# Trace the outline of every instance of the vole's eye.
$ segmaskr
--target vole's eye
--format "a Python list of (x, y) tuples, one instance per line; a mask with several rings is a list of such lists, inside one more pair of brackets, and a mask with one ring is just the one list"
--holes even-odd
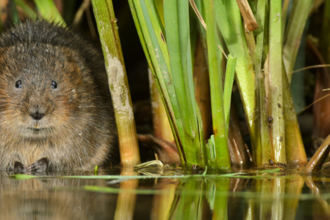
[(18, 80), (15, 84), (16, 89), (17, 88), (21, 88), (22, 87), (22, 83), (21, 80)]
[(52, 81), (52, 89), (56, 89), (57, 87), (57, 83), (54, 81)]

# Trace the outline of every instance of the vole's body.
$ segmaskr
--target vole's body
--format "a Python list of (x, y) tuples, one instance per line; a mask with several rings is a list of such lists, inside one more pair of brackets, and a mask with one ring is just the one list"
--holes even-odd
[(113, 114), (109, 89), (102, 55), (89, 44), (73, 33), (63, 28), (42, 21), (40, 22), (28, 22), (10, 30), (1, 37), (0, 42), (0, 169), (15, 169), (18, 163), (20, 170), (56, 169), (89, 169), (97, 165), (103, 165), (110, 161), (116, 145), (116, 138), (117, 134)]

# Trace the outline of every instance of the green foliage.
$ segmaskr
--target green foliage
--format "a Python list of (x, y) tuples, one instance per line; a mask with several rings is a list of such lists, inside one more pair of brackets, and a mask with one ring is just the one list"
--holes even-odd
[[(212, 168), (223, 169), (230, 169), (230, 160), (227, 144), (228, 126), (226, 126), (225, 114), (228, 125), (231, 94), (231, 90), (233, 83), (235, 65), (230, 58), (228, 76), (226, 79), (226, 86), (222, 85), (222, 69), (219, 64), (222, 59), (222, 55), (217, 46), (220, 41), (216, 28), (215, 18), (212, 5), (199, 2), (198, 6), (210, 11), (211, 13), (210, 21), (214, 27), (214, 32), (206, 38), (208, 43), (209, 60), (213, 55), (216, 62), (209, 62), (210, 76), (210, 82), (215, 84), (212, 87), (214, 120), (218, 121), (214, 124), (215, 138), (215, 148), (216, 156), (212, 159), (208, 158), (210, 150), (205, 147), (203, 134), (202, 119), (197, 105), (195, 99), (193, 80), (193, 51), (194, 46), (191, 34), (196, 27), (192, 27), (191, 17), (194, 16), (189, 9), (188, 1), (181, 1), (173, 0), (164, 2), (163, 13), (159, 13), (162, 7), (159, 6), (159, 1), (145, 0), (147, 1), (135, 0), (130, 0), (129, 2), (132, 13), (137, 29), (143, 47), (151, 70), (158, 84), (170, 121), (179, 151), (181, 155), (182, 164), (189, 166), (197, 165), (200, 167), (204, 167), (208, 165)], [(226, 113), (224, 112), (224, 99), (226, 102)], [(223, 95), (223, 87), (226, 87), (225, 95)], [(213, 161), (213, 166), (207, 163)], [(205, 33), (205, 31), (200, 29), (201, 33)], [(165, 27), (164, 28), (162, 20), (164, 20)]]
[(51, 0), (35, 0), (36, 5), (41, 16), (43, 18), (47, 20), (58, 24), (64, 26), (66, 26), (65, 22), (56, 7), (53, 1)]

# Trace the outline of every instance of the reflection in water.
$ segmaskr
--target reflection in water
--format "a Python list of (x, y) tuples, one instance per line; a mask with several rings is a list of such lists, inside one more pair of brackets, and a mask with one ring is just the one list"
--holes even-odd
[[(154, 220), (177, 219), (183, 220), (206, 219), (243, 219), (247, 220), (264, 219), (293, 219), (330, 219), (330, 179), (325, 176), (321, 178), (308, 176), (271, 174), (240, 178), (218, 177), (195, 177), (175, 179), (171, 178), (130, 179), (114, 181), (89, 179), (62, 179), (57, 177), (22, 180), (10, 179), (4, 171), (0, 176), (0, 219), (83, 219), (150, 219)], [(97, 186), (92, 189), (83, 186)], [(128, 173), (129, 176), (135, 173)]]
[(0, 205), (0, 219), (20, 219), (24, 220), (47, 219), (57, 220), (74, 219), (112, 219), (113, 214), (116, 207), (117, 194), (105, 194), (90, 192), (84, 192), (77, 190), (70, 190), (69, 188), (74, 187), (74, 188), (86, 185), (91, 185), (104, 186), (106, 182), (97, 180), (65, 179), (56, 179), (42, 180), (36, 179), (22, 180), (18, 181), (18, 180), (9, 179), (6, 173), (1, 173), (1, 183), (0, 196), (1, 200)]

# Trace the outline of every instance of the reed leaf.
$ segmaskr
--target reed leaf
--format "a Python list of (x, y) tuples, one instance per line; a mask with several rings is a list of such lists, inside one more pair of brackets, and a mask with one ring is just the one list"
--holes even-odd
[(51, 0), (35, 0), (35, 3), (38, 9), (38, 11), (43, 18), (51, 22), (53, 22), (63, 26), (66, 26), (66, 24), (61, 15), (57, 9), (53, 1)]
[(217, 37), (218, 39), (214, 10), (214, 4), (213, 0), (204, 0), (205, 15), (207, 28), (206, 37), (207, 35), (207, 48), (208, 54), (209, 74), (210, 78), (211, 98), (211, 104), (213, 124), (213, 128), (215, 143), (215, 149), (217, 165), (218, 169), (226, 170), (231, 168), (231, 164), (229, 154), (227, 139), (227, 133), (225, 123), (224, 102), (222, 80), (223, 75), (221, 66), (220, 62), (222, 55), (217, 46)]

